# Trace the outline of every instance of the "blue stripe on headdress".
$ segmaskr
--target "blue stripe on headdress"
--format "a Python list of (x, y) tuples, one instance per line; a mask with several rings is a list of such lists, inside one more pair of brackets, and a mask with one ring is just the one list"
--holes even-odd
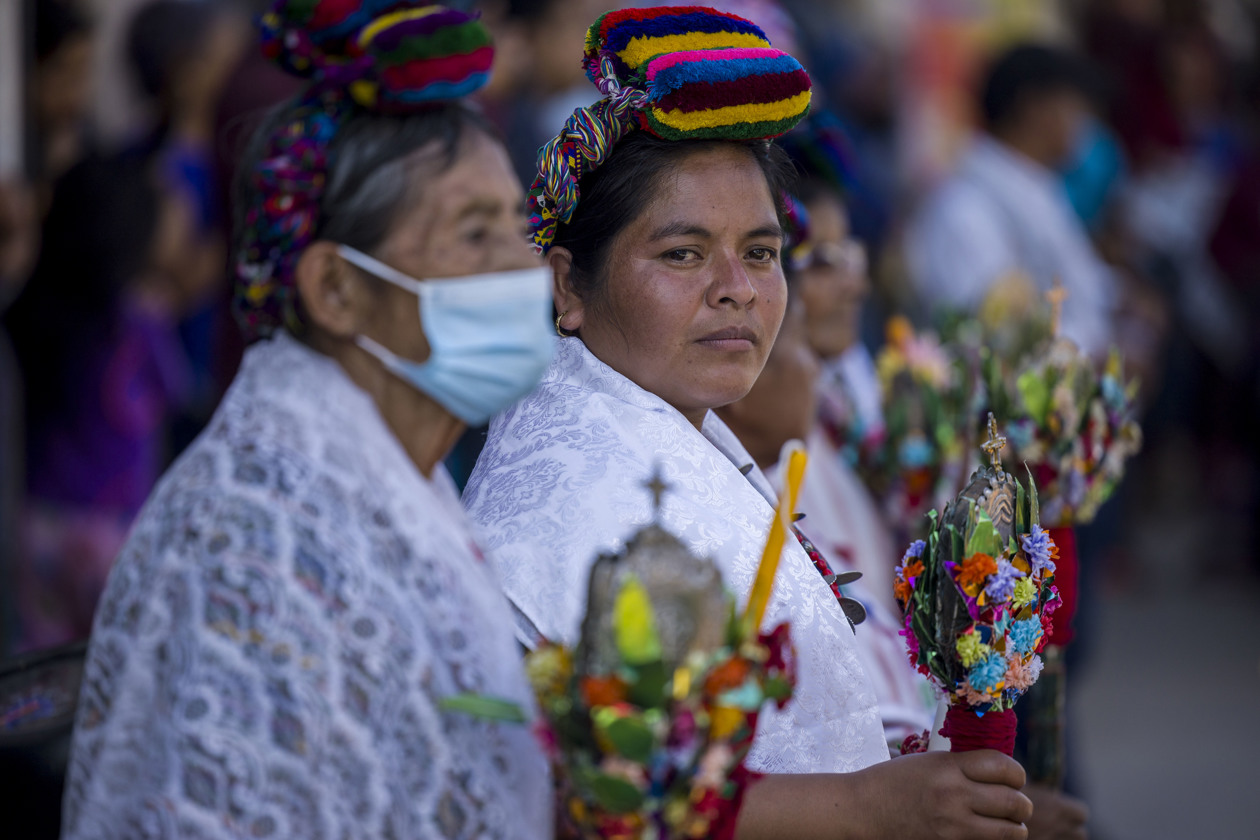
[(673, 36), (694, 33), (710, 33), (727, 32), (755, 35), (768, 41), (763, 31), (751, 22), (706, 12), (691, 12), (683, 14), (662, 16), (640, 20), (622, 21), (608, 32), (603, 47), (613, 53), (622, 52), (633, 38)]
[(658, 72), (647, 85), (647, 91), (651, 100), (658, 100), (673, 91), (687, 84), (727, 81), (754, 76), (793, 72), (802, 68), (799, 62), (790, 55), (782, 54), (774, 57), (747, 59), (723, 59), (716, 58), (712, 61), (681, 62)]

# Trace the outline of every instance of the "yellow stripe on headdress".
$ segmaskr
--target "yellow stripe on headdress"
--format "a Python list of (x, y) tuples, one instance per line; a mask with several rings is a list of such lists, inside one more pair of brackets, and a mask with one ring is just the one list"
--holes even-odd
[(688, 33), (673, 35), (633, 38), (617, 55), (630, 69), (636, 69), (653, 56), (670, 53), (719, 48), (764, 48), (770, 46), (769, 40), (751, 33), (716, 32), (718, 33)]
[(809, 104), (811, 93), (807, 90), (792, 97), (774, 102), (731, 106), (688, 112), (675, 109), (668, 112), (654, 111), (654, 115), (660, 123), (681, 131), (689, 131), (701, 128), (710, 128), (745, 123), (775, 122), (802, 114)]
[(367, 45), (378, 33), (400, 22), (407, 20), (421, 19), (437, 12), (445, 11), (446, 7), (438, 5), (431, 5), (418, 8), (408, 8), (381, 16), (375, 20), (361, 31), (357, 40), (360, 47)]

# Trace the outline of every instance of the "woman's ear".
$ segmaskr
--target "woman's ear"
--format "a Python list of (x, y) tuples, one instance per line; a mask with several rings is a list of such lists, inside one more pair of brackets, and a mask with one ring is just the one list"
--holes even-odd
[(553, 298), (557, 313), (561, 316), (557, 326), (569, 333), (578, 332), (584, 320), (584, 306), (580, 297), (576, 292), (573, 285), (573, 265), (571, 252), (562, 247), (553, 247), (548, 252), (546, 259), (553, 271)]
[(320, 240), (308, 245), (300, 257), (295, 270), (296, 289), (310, 324), (335, 338), (349, 339), (361, 331), (362, 299), (365, 292), (364, 285), (348, 263), (339, 256), (336, 243)]

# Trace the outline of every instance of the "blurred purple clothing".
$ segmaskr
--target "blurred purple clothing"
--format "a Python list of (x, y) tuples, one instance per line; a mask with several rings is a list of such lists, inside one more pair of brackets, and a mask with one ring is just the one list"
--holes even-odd
[[(188, 367), (173, 324), (167, 316), (124, 302), (114, 337), (104, 343), (82, 369), (83, 379), (73, 391), (82, 395), (68, 412), (42, 428), (28, 429), (28, 493), (32, 500), (56, 505), (87, 506), (133, 516), (138, 511), (165, 465), (166, 420), (188, 389)], [(28, 388), (38, 388), (40, 383), (27, 383)]]
[[(187, 388), (190, 373), (171, 318), (124, 301), (113, 338), (103, 342), (79, 370), (83, 379), (72, 386), (80, 398), (65, 412), (41, 427), (28, 429), (27, 494), (20, 532), (20, 560), (14, 573), (19, 629), (13, 653), (42, 649), (84, 638), (89, 634), (96, 602), (133, 521), (166, 465), (168, 421)], [(41, 387), (39, 382), (27, 382), (28, 389)]]

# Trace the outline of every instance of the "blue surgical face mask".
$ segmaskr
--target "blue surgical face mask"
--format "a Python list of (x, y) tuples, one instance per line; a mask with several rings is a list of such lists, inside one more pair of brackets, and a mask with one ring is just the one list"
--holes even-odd
[(404, 359), (366, 336), (356, 336), (356, 344), (379, 360), (389, 370), (429, 396), (467, 424), (478, 427), (533, 389), (550, 363), (555, 350), (556, 335), (552, 329), (551, 269), (544, 267), (464, 277), (417, 280), (350, 247), (339, 244), (338, 253), (352, 265), (418, 296), (421, 322), (431, 353), (424, 363)]

